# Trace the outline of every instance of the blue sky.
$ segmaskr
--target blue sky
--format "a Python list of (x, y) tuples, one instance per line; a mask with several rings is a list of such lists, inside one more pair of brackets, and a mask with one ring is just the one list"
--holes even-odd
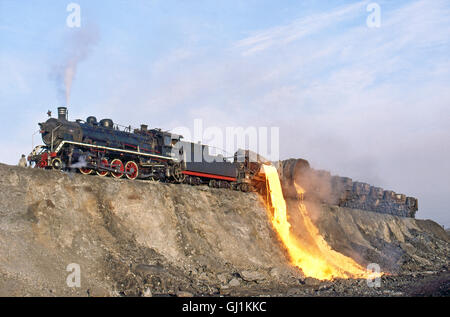
[(450, 193), (450, 18), (450, 2), (441, 0), (377, 1), (381, 9), (381, 28), (369, 28), (366, 24), (368, 1), (88, 1), (74, 1), (81, 6), (81, 28), (67, 28), (66, 23), (68, 1), (20, 1), (0, 0), (0, 54), (1, 162), (16, 164), (20, 154), (30, 152), (33, 133), (49, 109), (54, 111), (61, 102), (52, 72), (77, 49), (74, 42), (77, 32), (96, 36), (86, 49), (86, 56), (77, 66), (70, 97), (69, 114), (70, 118), (84, 118), (92, 114), (99, 118), (108, 117), (122, 124), (137, 126), (142, 123), (167, 129), (192, 125), (195, 118), (202, 118), (206, 126), (280, 126), (280, 158), (301, 157), (309, 160), (312, 166), (419, 198), (419, 218), (431, 218), (450, 228), (448, 201)]

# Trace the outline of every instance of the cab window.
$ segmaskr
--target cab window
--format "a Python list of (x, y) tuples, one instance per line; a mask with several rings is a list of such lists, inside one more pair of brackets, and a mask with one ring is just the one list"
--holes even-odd
[(166, 146), (170, 146), (171, 144), (171, 137), (169, 136), (164, 136), (164, 145)]

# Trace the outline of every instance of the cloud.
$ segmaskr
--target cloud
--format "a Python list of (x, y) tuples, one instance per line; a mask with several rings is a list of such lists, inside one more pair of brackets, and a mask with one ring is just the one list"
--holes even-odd
[(318, 13), (298, 19), (288, 24), (274, 27), (261, 31), (257, 32), (253, 35), (237, 42), (235, 47), (242, 50), (242, 55), (247, 56), (271, 48), (287, 45), (308, 36), (319, 32), (322, 30), (349, 18), (361, 13), (364, 9), (368, 2), (364, 1), (347, 6), (335, 9), (331, 11)]

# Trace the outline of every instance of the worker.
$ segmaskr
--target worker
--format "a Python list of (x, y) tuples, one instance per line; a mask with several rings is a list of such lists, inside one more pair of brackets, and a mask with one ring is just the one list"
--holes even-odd
[(22, 154), (21, 159), (19, 161), (18, 166), (23, 167), (27, 167), (27, 162), (26, 158), (24, 154)]

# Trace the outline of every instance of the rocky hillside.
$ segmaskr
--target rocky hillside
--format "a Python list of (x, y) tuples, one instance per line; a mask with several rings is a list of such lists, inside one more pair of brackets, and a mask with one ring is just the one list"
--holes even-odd
[[(450, 249), (449, 237), (444, 229), (434, 222), (374, 213), (331, 206), (311, 207), (313, 218), (322, 233), (333, 248), (354, 258), (362, 264), (378, 262), (384, 271), (396, 273), (382, 278), (382, 287), (376, 289), (367, 287), (365, 280), (343, 280), (323, 282), (304, 277), (300, 271), (290, 266), (285, 253), (270, 225), (266, 209), (257, 193), (247, 193), (197, 186), (167, 184), (149, 181), (130, 181), (61, 172), (21, 168), (0, 164), (0, 296), (81, 296), (220, 295), (349, 295), (372, 295), (447, 294), (449, 281), (448, 268)], [(69, 287), (66, 282), (68, 275), (67, 266), (72, 263), (79, 263), (81, 271), (81, 287)], [(436, 286), (431, 289), (423, 287), (431, 283)]]

